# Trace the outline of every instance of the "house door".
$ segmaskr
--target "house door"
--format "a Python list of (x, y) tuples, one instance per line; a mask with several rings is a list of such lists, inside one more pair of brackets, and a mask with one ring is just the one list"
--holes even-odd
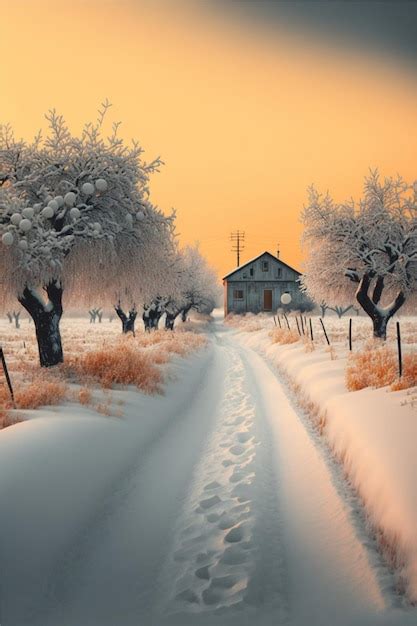
[(264, 300), (263, 309), (266, 311), (272, 311), (272, 290), (270, 289), (265, 289), (264, 292)]

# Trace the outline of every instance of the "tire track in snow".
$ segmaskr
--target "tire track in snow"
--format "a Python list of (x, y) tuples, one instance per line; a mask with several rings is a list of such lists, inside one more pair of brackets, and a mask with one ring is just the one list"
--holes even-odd
[(286, 614), (286, 601), (283, 595), (283, 561), (280, 549), (278, 512), (271, 455), (259, 410), (255, 404), (244, 361), (236, 349), (222, 348), (228, 360), (227, 374), (224, 383), (224, 395), (217, 420), (216, 430), (208, 442), (194, 479), (194, 487), (178, 524), (173, 547), (164, 572), (162, 586), (166, 588), (167, 599), (165, 603), (166, 613), (209, 613), (274, 604), (277, 618)]

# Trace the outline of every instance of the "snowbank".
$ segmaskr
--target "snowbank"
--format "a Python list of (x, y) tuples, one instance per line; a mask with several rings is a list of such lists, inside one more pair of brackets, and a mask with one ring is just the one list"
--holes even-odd
[(417, 603), (417, 456), (415, 450), (417, 435), (417, 414), (412, 402), (410, 392), (390, 392), (386, 389), (366, 389), (354, 392), (348, 392), (345, 385), (346, 358), (335, 358), (335, 354), (322, 348), (309, 352), (300, 343), (280, 346), (272, 343), (267, 330), (238, 334), (240, 341), (261, 353), (286, 376), (294, 387), (303, 406), (314, 419), (338, 459), (343, 463), (347, 476), (363, 500), (367, 516), (386, 557), (395, 568), (398, 587), (413, 603)]
[(76, 403), (26, 412), (27, 420), (1, 432), (0, 443), (0, 500), (3, 504), (0, 513), (2, 536), (0, 543), (0, 560), (2, 564), (1, 597), (2, 624), (46, 624), (37, 613), (41, 602), (54, 604), (54, 590), (48, 587), (59, 562), (64, 567), (74, 539), (85, 529), (97, 524), (100, 518), (106, 516), (109, 505), (123, 482), (123, 478), (145, 457), (149, 447), (178, 415), (182, 415), (207, 367), (212, 355), (210, 350), (206, 349), (186, 359), (176, 357), (172, 362), (170, 373), (172, 382), (167, 385), (164, 395), (147, 396), (134, 389), (112, 391), (113, 401), (123, 405), (123, 417), (106, 417)]

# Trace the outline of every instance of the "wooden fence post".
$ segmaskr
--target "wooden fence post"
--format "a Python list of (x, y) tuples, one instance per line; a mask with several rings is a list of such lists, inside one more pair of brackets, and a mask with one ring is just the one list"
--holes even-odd
[(402, 376), (403, 367), (402, 360), (402, 352), (401, 339), (400, 326), (400, 322), (397, 321), (396, 325), (397, 333), (397, 337), (398, 357), (398, 362), (399, 378), (403, 377)]
[(273, 316), (273, 318), (275, 326), (277, 326), (277, 324), (275, 316)]
[(278, 322), (280, 329), (282, 328), (281, 324), (280, 317), (281, 316), (277, 315)]
[(304, 323), (302, 315), (300, 315), (300, 319), (301, 323), (302, 334), (305, 335)]
[(288, 329), (289, 330), (290, 330), (290, 326), (289, 321), (285, 313), (284, 314), (284, 318), (285, 318)]
[(3, 350), (0, 346), (0, 358), (4, 372), (6, 380), (9, 390), (13, 405), (14, 408), (16, 408), (14, 393), (12, 385), (7, 366)]
[(309, 319), (310, 333), (311, 341), (314, 342), (313, 330), (312, 325), (311, 316)]
[(295, 319), (297, 327), (298, 332), (301, 337), (301, 335), (300, 328), (297, 316), (296, 315)]
[(352, 318), (350, 318), (349, 321), (349, 351), (352, 351)]
[(325, 337), (328, 345), (330, 346), (330, 342), (322, 319), (321, 316), (319, 319), (324, 332)]

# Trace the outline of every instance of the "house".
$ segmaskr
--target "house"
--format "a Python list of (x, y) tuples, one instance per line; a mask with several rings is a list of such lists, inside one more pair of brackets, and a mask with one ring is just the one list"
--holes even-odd
[(223, 278), (224, 292), (224, 305), (225, 315), (232, 312), (237, 313), (269, 311), (275, 311), (282, 305), (281, 300), (282, 294), (287, 293), (291, 295), (291, 307), (296, 307), (308, 301), (300, 290), (299, 283), (300, 273), (269, 252), (263, 253), (238, 267)]

